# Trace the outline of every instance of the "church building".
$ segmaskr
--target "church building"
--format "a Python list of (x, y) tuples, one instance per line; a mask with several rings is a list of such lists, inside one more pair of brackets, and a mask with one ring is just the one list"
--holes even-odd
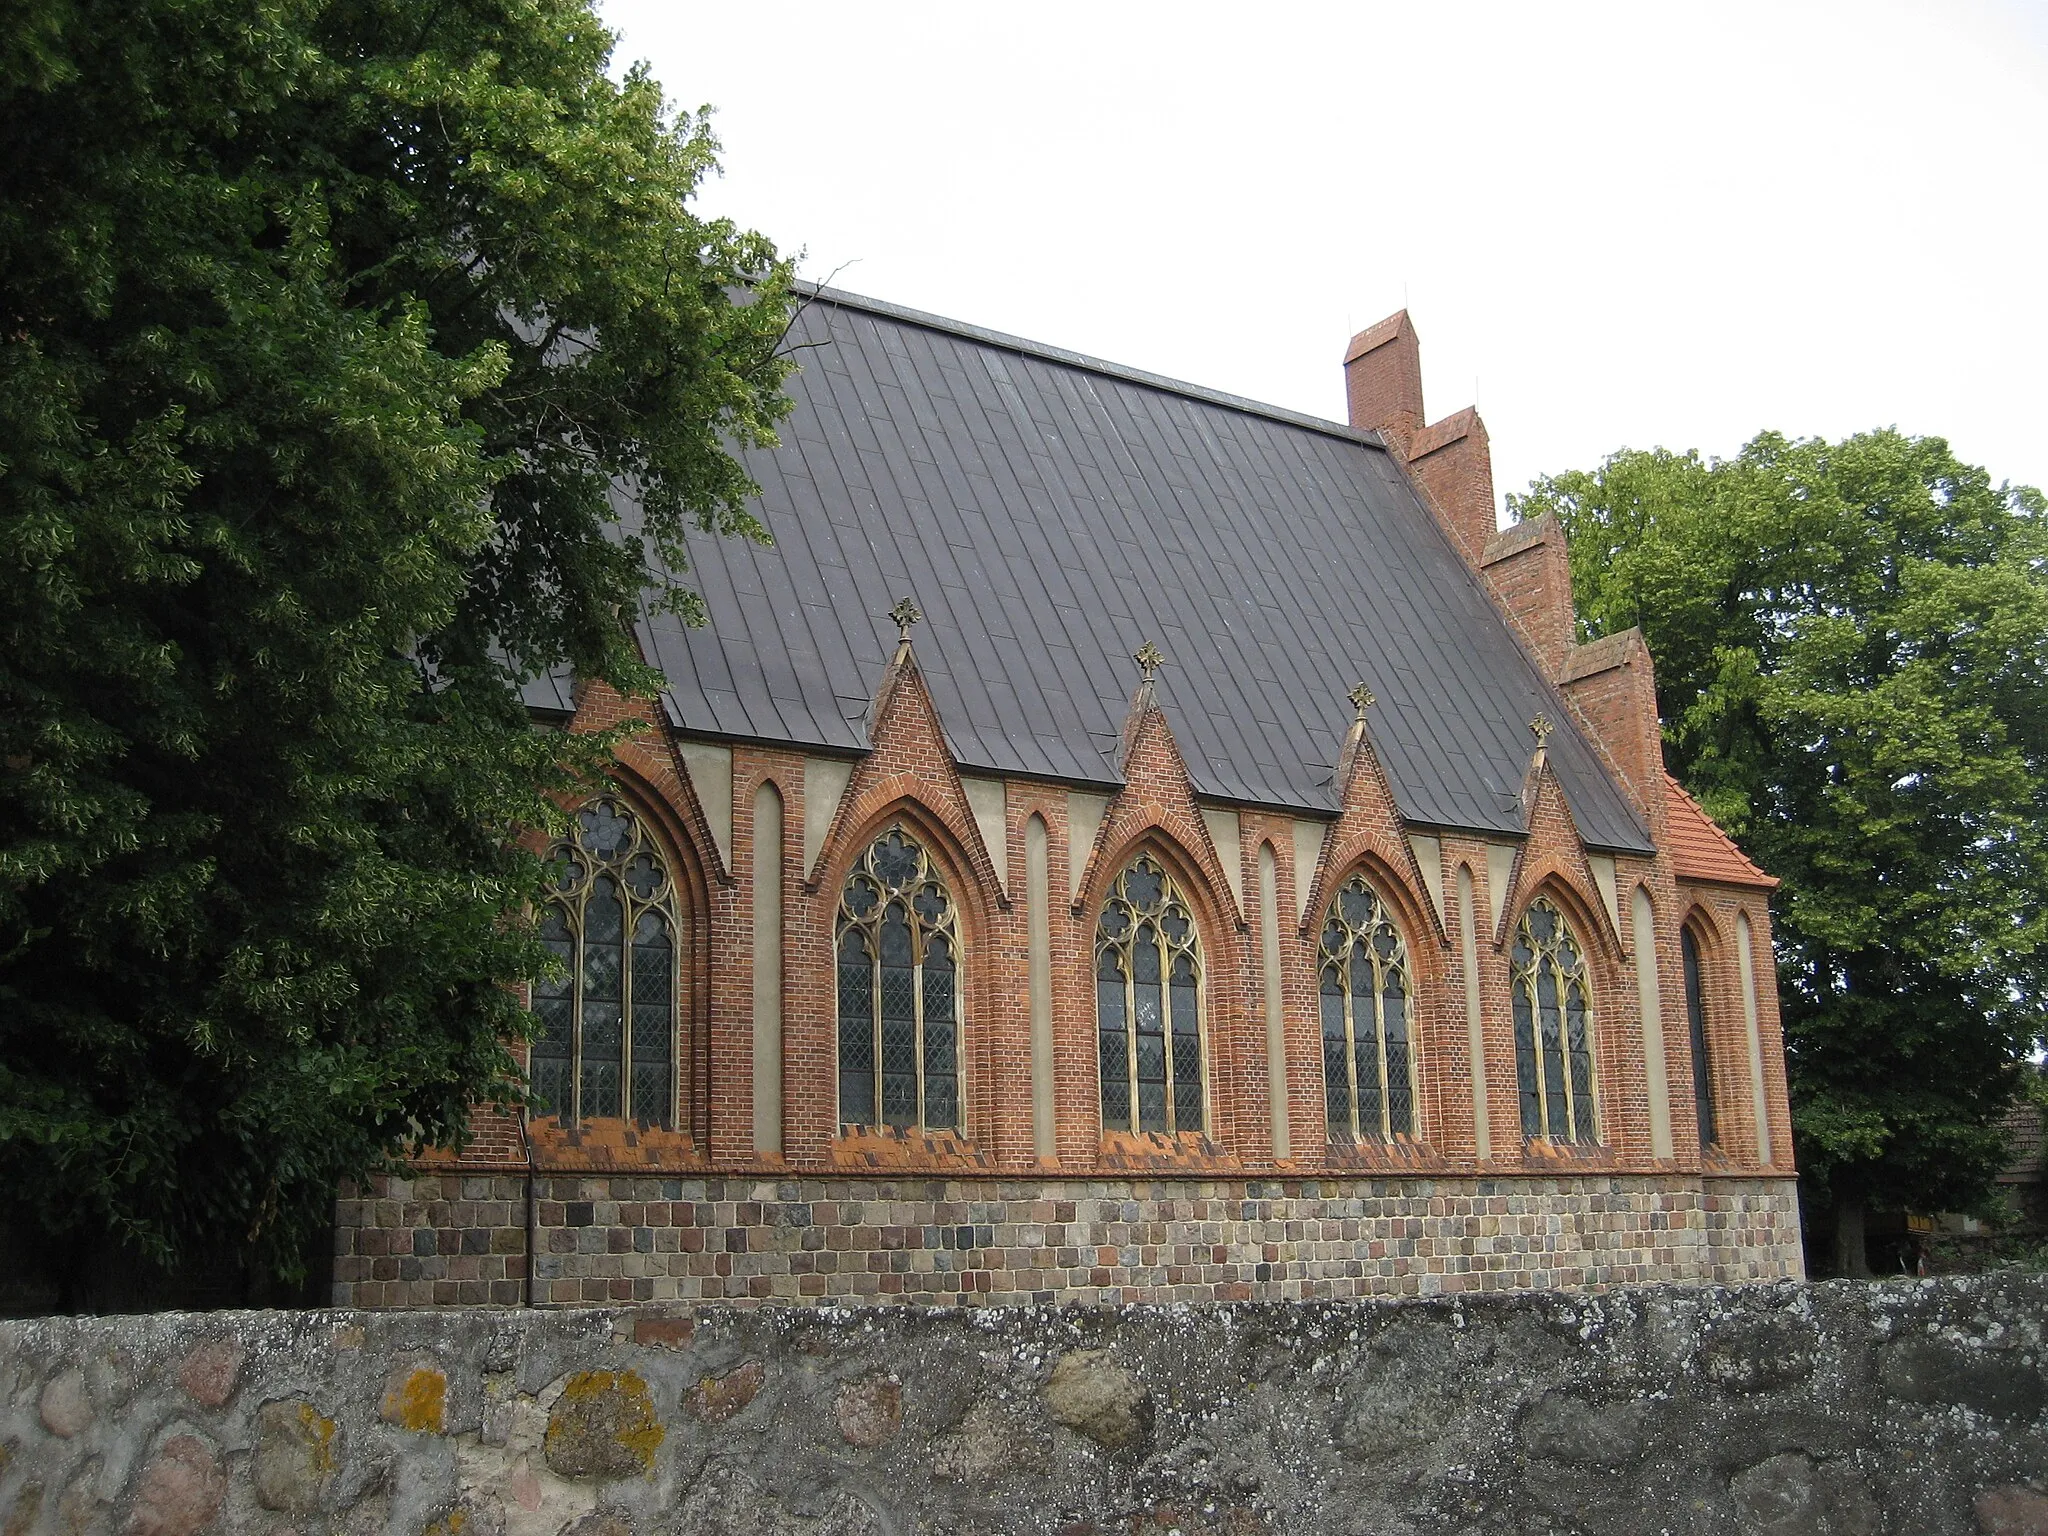
[(629, 724), (611, 784), (577, 811), (542, 927), (564, 974), (535, 988), (530, 1074), (544, 1111), (480, 1114), (473, 1142), (338, 1200), (334, 1301), (362, 1307), (664, 1303), (974, 1304), (1285, 1299), (1795, 1278), (1803, 1271), (1768, 901), (1774, 883), (1664, 773), (1650, 655), (1637, 631), (1577, 644), (1564, 534), (1549, 517), (1498, 531), (1486, 429), (1472, 409), (1426, 423), (1416, 334), (1404, 311), (1353, 338), (1344, 359), (1351, 422), (1344, 426), (824, 288), (802, 310), (781, 446), (748, 456), (772, 544), (695, 537), (690, 572), (709, 624), (649, 616), (637, 636), (667, 685), (651, 703), (562, 676), (530, 690), (535, 718), (563, 731)]

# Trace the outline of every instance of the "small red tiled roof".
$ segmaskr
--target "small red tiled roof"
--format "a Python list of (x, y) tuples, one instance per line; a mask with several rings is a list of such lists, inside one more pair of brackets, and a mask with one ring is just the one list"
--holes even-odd
[(1775, 889), (1781, 883), (1761, 870), (1743, 854), (1739, 847), (1718, 827), (1675, 778), (1665, 774), (1667, 842), (1678, 878)]

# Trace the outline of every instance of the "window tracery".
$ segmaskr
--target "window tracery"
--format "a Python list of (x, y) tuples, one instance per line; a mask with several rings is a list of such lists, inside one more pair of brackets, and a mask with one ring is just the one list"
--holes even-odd
[(1681, 928), (1681, 946), (1692, 1061), (1699, 1146), (1704, 1150), (1719, 1141), (1716, 1121), (1707, 1031), (1706, 1009), (1701, 959), (1693, 930), (1688, 926)]
[(1338, 891), (1327, 912), (1321, 942), (1320, 1003), (1326, 1088), (1326, 1119), (1332, 1139), (1383, 1139), (1414, 1134), (1414, 1097), (1406, 950), (1398, 929), (1383, 902), (1362, 876), (1355, 876)]
[(1538, 897), (1522, 916), (1511, 952), (1511, 990), (1523, 1134), (1565, 1142), (1590, 1142), (1597, 1139), (1594, 1078), (1590, 1042), (1591, 1014), (1585, 957), (1562, 912), (1546, 897)]
[(1201, 1035), (1202, 956), (1189, 905), (1161, 865), (1149, 855), (1140, 855), (1114, 881), (1097, 922), (1096, 964), (1102, 1119), (1104, 1129), (1175, 1133), (1203, 1130), (1205, 1101)]
[(532, 1087), (545, 1108), (566, 1123), (626, 1115), (647, 1126), (676, 1125), (681, 983), (677, 894), (666, 861), (638, 816), (616, 797), (599, 797), (577, 811), (575, 831), (548, 851), (557, 871), (554, 894), (540, 912), (540, 938), (561, 964), (562, 974), (536, 982), (532, 997), (541, 1028), (530, 1049)]
[(958, 1021), (959, 940), (953, 903), (926, 850), (898, 825), (871, 844), (843, 886), (837, 925), (837, 974), (839, 1065), (839, 1117), (841, 1124), (954, 1129), (960, 1124)]

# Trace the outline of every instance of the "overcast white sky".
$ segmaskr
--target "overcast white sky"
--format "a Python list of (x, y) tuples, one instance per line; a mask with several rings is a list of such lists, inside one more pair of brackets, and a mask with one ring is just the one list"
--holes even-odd
[(1731, 453), (1762, 427), (1834, 437), (1877, 425), (1942, 436), (1998, 479), (2048, 486), (2048, 282), (2048, 0), (1947, 0), (1919, 5), (1147, 4), (719, 4), (602, 0), (624, 61), (645, 58), (674, 100), (715, 105), (726, 170), (703, 202), (805, 253), (803, 272), (841, 287), (1339, 420), (1346, 337), (1406, 302), (1421, 336), (1430, 418), (1477, 400), (1491, 431), (1499, 491), (1632, 445)]

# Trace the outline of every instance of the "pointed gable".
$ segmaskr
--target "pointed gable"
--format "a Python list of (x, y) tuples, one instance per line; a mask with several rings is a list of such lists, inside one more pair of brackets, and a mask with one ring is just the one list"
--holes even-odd
[(1195, 800), (1191, 778), (1149, 677), (1134, 695), (1122, 733), (1124, 786), (1110, 801), (1083, 867), (1076, 910), (1081, 910), (1120, 868), (1125, 853), (1148, 833), (1156, 830), (1195, 866), (1200, 888), (1189, 895), (1212, 903), (1223, 919), (1238, 929), (1246, 922), (1207, 822)]
[(945, 733), (907, 638), (888, 665), (875, 696), (869, 733), (870, 751), (855, 764), (805, 886), (817, 890), (825, 870), (844, 858), (848, 839), (893, 805), (908, 801), (936, 819), (950, 837), (982, 892), (998, 906), (1009, 906), (995, 860), (1000, 856), (1007, 864), (1007, 849), (989, 849), (947, 744)]
[(1441, 912), (1429, 894), (1429, 885), (1403, 827), (1401, 815), (1366, 726), (1364, 705), (1346, 740), (1333, 786), (1338, 791), (1341, 810), (1338, 819), (1327, 826), (1313, 874), (1303, 873), (1307, 889), (1299, 929), (1305, 935), (1318, 927), (1338, 881), (1367, 854), (1395, 873), (1404, 887), (1393, 895), (1403, 915), (1411, 920), (1421, 912), (1437, 940), (1446, 940)]

